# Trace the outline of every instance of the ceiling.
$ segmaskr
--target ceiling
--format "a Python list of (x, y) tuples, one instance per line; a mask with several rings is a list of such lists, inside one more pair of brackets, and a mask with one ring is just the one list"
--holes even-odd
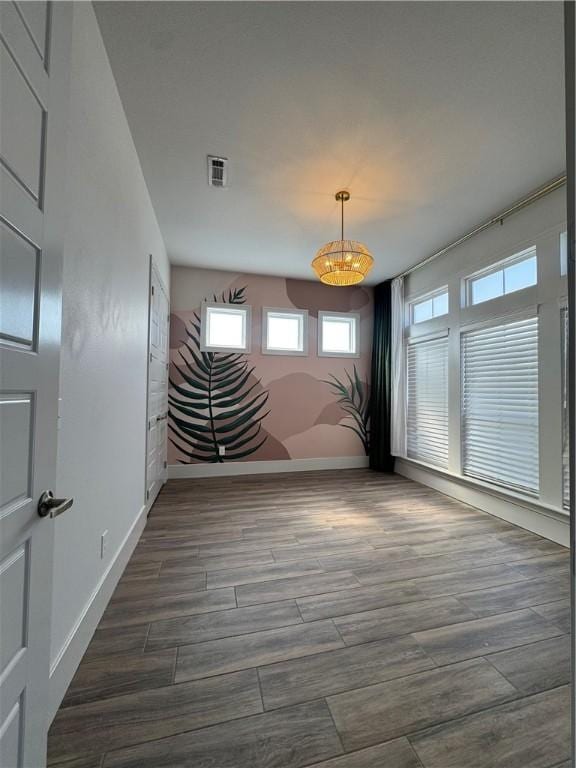
[[(323, 242), (339, 238), (339, 210), (333, 194), (341, 187), (353, 195), (346, 208), (346, 236), (365, 242), (376, 257), (370, 283), (395, 275), (564, 170), (563, 65), (562, 3), (550, 2), (96, 2), (96, 13), (171, 262), (181, 264), (311, 279), (310, 261)], [(207, 154), (229, 157), (229, 188), (222, 190), (207, 185)]]

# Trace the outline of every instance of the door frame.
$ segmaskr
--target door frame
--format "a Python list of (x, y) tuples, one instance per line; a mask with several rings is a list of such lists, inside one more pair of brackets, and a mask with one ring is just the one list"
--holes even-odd
[(570, 605), (571, 645), (571, 689), (570, 693), (571, 713), (571, 764), (576, 766), (576, 150), (575, 146), (576, 138), (576, 10), (573, 2), (565, 0), (564, 5), (565, 91), (567, 194), (567, 241), (568, 257), (567, 261), (568, 293), (568, 341), (569, 443), (569, 477), (570, 499), (569, 505), (570, 523), (570, 576), (571, 586)]
[[(150, 374), (151, 352), (151, 327), (153, 278), (157, 281), (165, 295), (167, 302), (167, 372), (169, 368), (169, 341), (170, 319), (170, 295), (162, 278), (160, 272), (152, 254), (149, 255), (148, 286), (148, 319), (147, 342), (146, 419), (145, 425), (144, 490), (144, 501), (148, 514), (158, 494), (155, 494), (152, 498), (148, 498), (148, 453), (150, 434), (149, 424), (150, 418)], [(167, 481), (167, 462), (164, 469), (162, 486)], [(168, 375), (166, 378), (166, 396), (168, 387)]]

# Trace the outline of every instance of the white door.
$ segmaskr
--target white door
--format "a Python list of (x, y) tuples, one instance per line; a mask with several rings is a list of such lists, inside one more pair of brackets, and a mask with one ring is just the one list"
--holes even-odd
[(150, 268), (148, 382), (147, 440), (146, 495), (146, 503), (151, 506), (166, 479), (167, 471), (166, 453), (167, 449), (168, 378), (168, 350), (169, 304), (168, 294), (151, 257)]
[(43, 491), (53, 491), (56, 468), (61, 286), (61, 256), (68, 61), (71, 7), (43, 2), (0, 3), (0, 672), (0, 767), (5, 768), (41, 768), (45, 763), (48, 703), (53, 539), (53, 515), (68, 504), (44, 506), (45, 517), (39, 517), (39, 500)]

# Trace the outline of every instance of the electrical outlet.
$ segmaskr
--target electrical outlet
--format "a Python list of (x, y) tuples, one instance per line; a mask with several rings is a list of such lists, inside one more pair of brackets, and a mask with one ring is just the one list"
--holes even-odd
[(219, 456), (225, 456), (226, 451), (226, 447), (224, 445), (220, 445), (218, 446)]
[(108, 542), (108, 530), (106, 530), (101, 534), (100, 551), (100, 559), (104, 559), (106, 554)]

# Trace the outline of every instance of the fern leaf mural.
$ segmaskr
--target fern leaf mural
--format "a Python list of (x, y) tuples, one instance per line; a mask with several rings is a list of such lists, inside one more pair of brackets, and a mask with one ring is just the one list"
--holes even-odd
[(348, 371), (344, 372), (348, 381), (342, 381), (330, 373), (331, 380), (323, 382), (330, 386), (335, 394), (339, 395), (338, 401), (343, 411), (347, 413), (352, 423), (342, 423), (341, 426), (351, 430), (360, 438), (366, 454), (368, 455), (370, 447), (370, 402), (366, 384), (362, 382), (354, 364), (352, 377)]
[[(261, 380), (249, 382), (254, 370), (243, 353), (201, 352), (200, 316), (194, 312), (194, 318), (186, 328), (187, 338), (179, 352), (180, 361), (172, 363), (182, 378), (182, 384), (170, 379), (169, 412), (170, 441), (188, 458), (181, 463), (192, 461), (219, 463), (247, 458), (266, 443), (267, 435), (261, 436), (261, 423), (270, 411), (263, 411), (269, 394), (266, 390), (255, 391)], [(213, 299), (222, 303), (245, 304), (245, 287), (241, 287)], [(225, 447), (225, 455), (220, 455), (220, 447)]]

